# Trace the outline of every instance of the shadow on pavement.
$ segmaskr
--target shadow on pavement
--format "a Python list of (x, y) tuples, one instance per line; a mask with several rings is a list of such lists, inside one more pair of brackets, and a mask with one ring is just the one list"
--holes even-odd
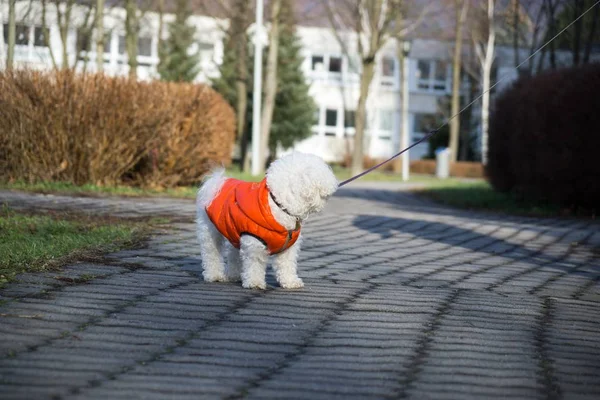
[[(514, 260), (522, 260), (534, 266), (540, 266), (557, 269), (570, 273), (585, 275), (589, 277), (590, 272), (580, 272), (575, 269), (581, 262), (581, 258), (577, 258), (578, 261), (566, 260), (573, 252), (591, 252), (591, 258), (583, 264), (592, 267), (595, 273), (600, 275), (600, 253), (586, 242), (593, 234), (594, 230), (581, 231), (576, 245), (570, 246), (563, 251), (554, 255), (529, 249), (515, 241), (508, 241), (442, 222), (373, 215), (357, 215), (352, 222), (356, 228), (380, 235), (382, 240), (401, 235), (410, 235), (434, 243), (441, 243), (488, 254), (492, 256), (498, 256)], [(527, 227), (544, 235), (553, 235), (557, 243), (561, 239), (555, 234), (545, 232), (543, 227)], [(554, 244), (550, 244), (546, 250), (550, 252)], [(571, 232), (569, 229), (564, 232)]]

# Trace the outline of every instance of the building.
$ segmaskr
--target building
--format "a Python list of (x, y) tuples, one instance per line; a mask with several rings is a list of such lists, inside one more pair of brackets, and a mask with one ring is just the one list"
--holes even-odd
[[(349, 44), (346, 55), (332, 30), (321, 16), (321, 20), (300, 19), (297, 31), (303, 46), (305, 76), (311, 85), (310, 92), (318, 106), (317, 124), (312, 128), (313, 135), (295, 146), (296, 149), (317, 154), (328, 161), (339, 161), (351, 154), (354, 130), (354, 116), (359, 94), (359, 62), (351, 33), (345, 33)], [(89, 43), (90, 30), (81, 29), (85, 24), (88, 9), (83, 6), (75, 6), (72, 15), (73, 22), (62, 37), (58, 24), (57, 11), (51, 6), (44, 13), (40, 2), (18, 1), (17, 6), (17, 33), (15, 53), (15, 65), (39, 69), (47, 69), (67, 63), (80, 71), (95, 72), (96, 66), (95, 43)], [(449, 35), (429, 32), (439, 28), (428, 26), (414, 35), (408, 57), (409, 75), (409, 132), (413, 143), (431, 130), (438, 127), (443, 118), (440, 111), (440, 103), (447, 102), (451, 92), (451, 58), (453, 43)], [(375, 159), (387, 158), (399, 150), (401, 124), (400, 101), (400, 71), (398, 57), (398, 43), (390, 39), (377, 56), (376, 70), (367, 104), (367, 127), (365, 135), (365, 155)], [(196, 45), (201, 57), (201, 72), (197, 78), (199, 82), (205, 82), (219, 74), (218, 66), (222, 62), (224, 33), (228, 25), (228, 19), (192, 14), (190, 21), (197, 29)], [(112, 75), (127, 75), (129, 70), (125, 40), (125, 10), (116, 6), (107, 9), (104, 19), (106, 36), (103, 58), (105, 72)], [(137, 75), (139, 79), (157, 79), (159, 16), (156, 12), (145, 12), (141, 18), (138, 44)], [(517, 76), (511, 55), (513, 48), (498, 46), (496, 64), (497, 77), (507, 77), (498, 88), (505, 87)], [(0, 7), (0, 20), (4, 26), (0, 33), (0, 68), (4, 68), (6, 57), (8, 7), (5, 1)], [(420, 159), (428, 152), (428, 143), (422, 143), (410, 151), (410, 159)], [(521, 60), (529, 56), (529, 49), (520, 49)], [(167, 13), (164, 17), (164, 27), (175, 17)], [(566, 54), (558, 54), (562, 64), (568, 63)]]

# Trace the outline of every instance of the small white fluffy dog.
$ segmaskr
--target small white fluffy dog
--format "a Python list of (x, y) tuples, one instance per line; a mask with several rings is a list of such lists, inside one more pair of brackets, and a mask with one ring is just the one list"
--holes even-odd
[[(310, 214), (322, 211), (329, 197), (338, 189), (338, 182), (329, 166), (318, 156), (295, 152), (273, 162), (267, 170), (265, 179), (258, 183), (245, 182), (225, 177), (223, 169), (216, 170), (205, 180), (198, 193), (197, 200), (197, 234), (200, 243), (204, 280), (209, 282), (228, 281), (241, 281), (244, 288), (266, 289), (265, 275), (268, 255), (275, 255), (273, 266), (278, 283), (284, 288), (302, 288), (304, 284), (297, 274), (297, 259), (300, 248), (300, 227)], [(227, 264), (222, 256), (226, 256)]]

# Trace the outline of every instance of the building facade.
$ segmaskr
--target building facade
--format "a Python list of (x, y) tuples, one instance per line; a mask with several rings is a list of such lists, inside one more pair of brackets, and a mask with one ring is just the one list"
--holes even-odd
[[(355, 45), (357, 39), (353, 33), (342, 33), (346, 52), (342, 51), (338, 38), (328, 26), (303, 26), (301, 20), (296, 32), (302, 42), (303, 69), (318, 109), (311, 136), (295, 146), (297, 150), (314, 153), (331, 162), (340, 161), (349, 156), (353, 145), (354, 117), (359, 96), (360, 64)], [(37, 69), (48, 69), (65, 65), (80, 71), (94, 72), (97, 68), (95, 45), (90, 39), (91, 31), (81, 28), (90, 25), (88, 8), (74, 6), (70, 25), (61, 36), (58, 14), (67, 12), (64, 8), (56, 10), (53, 3), (44, 13), (40, 2), (20, 1), (17, 4), (15, 66)], [(448, 113), (452, 82), (451, 59), (453, 42), (416, 38), (412, 40), (407, 60), (409, 97), (408, 122), (411, 144), (421, 138), (429, 131), (438, 127)], [(376, 159), (387, 158), (400, 149), (401, 115), (400, 68), (398, 56), (398, 43), (390, 39), (377, 56), (375, 73), (367, 103), (367, 117), (364, 147), (366, 156)], [(208, 82), (219, 74), (219, 67), (223, 58), (223, 42), (229, 20), (193, 14), (188, 22), (196, 27), (195, 48), (190, 50), (200, 54), (201, 71), (197, 78), (197, 82)], [(130, 72), (125, 41), (125, 10), (117, 7), (108, 8), (104, 17), (105, 35), (103, 62), (104, 73), (117, 76), (126, 75)], [(159, 14), (146, 11), (141, 17), (138, 44), (137, 79), (157, 79)], [(498, 46), (495, 64), (497, 75), (505, 78), (497, 88), (507, 87), (517, 76), (511, 55), (514, 49)], [(8, 7), (5, 1), (0, 6), (0, 69), (5, 68), (8, 24)], [(410, 151), (410, 159), (420, 159), (428, 152), (428, 143), (422, 143)], [(175, 17), (171, 14), (164, 14), (163, 36), (168, 34), (168, 25)], [(559, 62), (568, 63), (568, 54), (558, 54)], [(529, 49), (521, 49), (521, 60), (527, 58)], [(266, 41), (266, 33), (262, 32), (259, 37)]]

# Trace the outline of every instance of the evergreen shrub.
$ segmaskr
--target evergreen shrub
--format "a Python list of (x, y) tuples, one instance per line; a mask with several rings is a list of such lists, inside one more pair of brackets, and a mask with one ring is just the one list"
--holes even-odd
[(590, 64), (582, 66), (549, 72), (533, 77), (521, 79), (497, 98), (490, 122), (487, 174), (494, 188), (503, 192), (512, 192), (526, 199), (552, 203), (563, 206), (599, 209), (600, 200), (600, 64)]

